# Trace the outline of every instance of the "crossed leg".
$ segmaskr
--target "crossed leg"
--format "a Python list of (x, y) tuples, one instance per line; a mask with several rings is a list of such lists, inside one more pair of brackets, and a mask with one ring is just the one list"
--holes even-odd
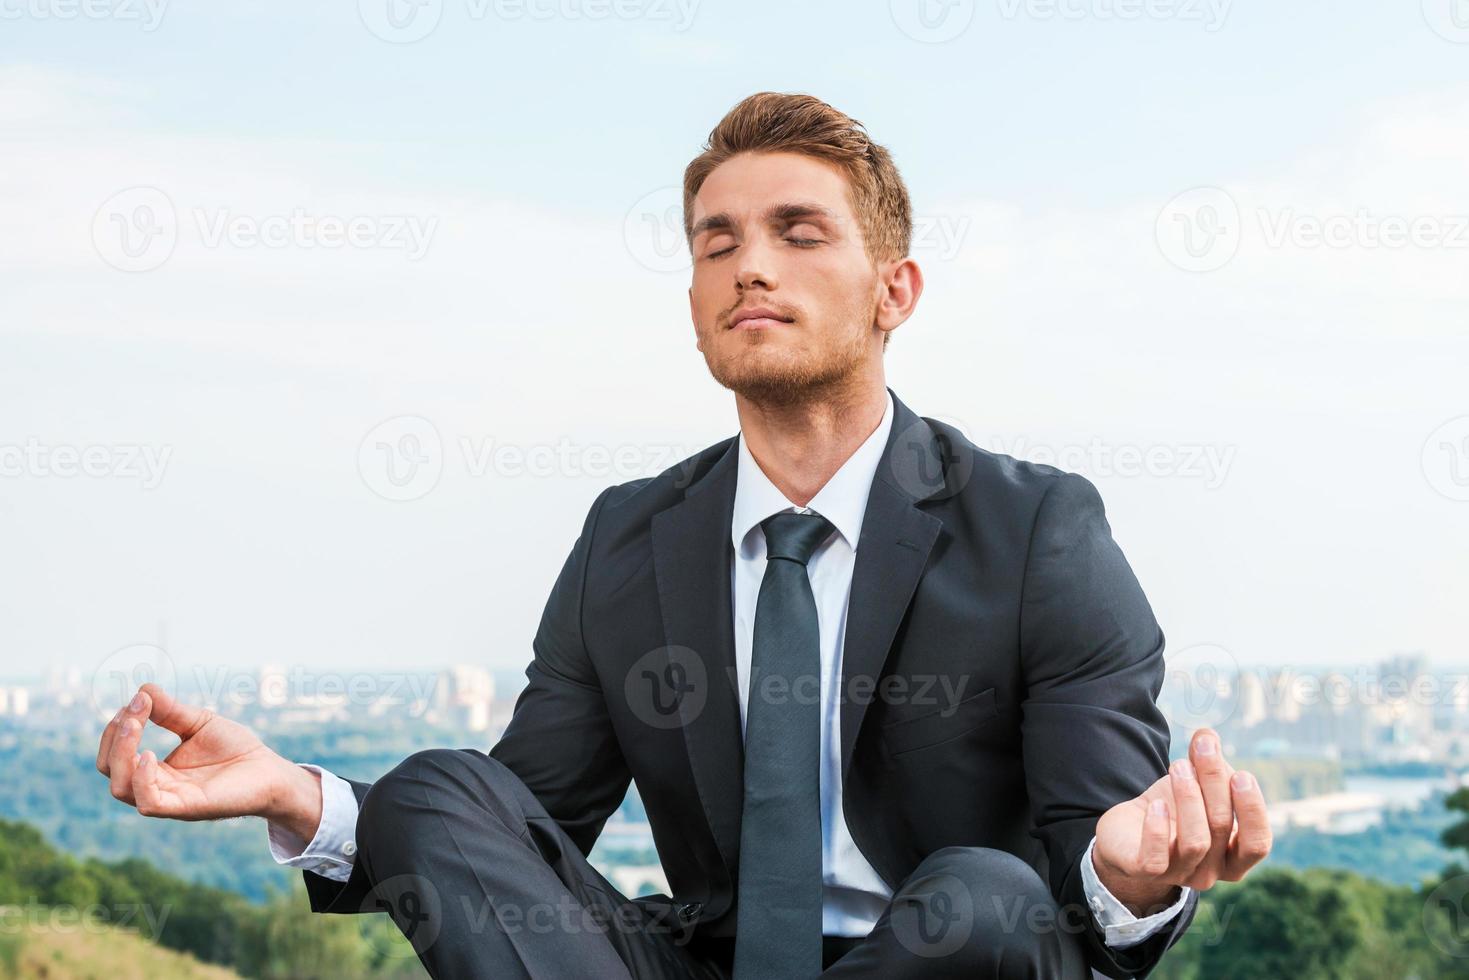
[[(358, 856), (379, 900), (433, 977), (636, 978), (640, 980), (728, 980), (733, 940), (703, 940), (678, 920), (667, 900), (629, 900), (592, 867), (519, 778), (496, 759), (475, 750), (432, 749), (413, 754), (375, 783), (363, 802), (357, 826)], [(1081, 942), (1030, 865), (1008, 852), (981, 847), (947, 847), (931, 853), (901, 885), (873, 930), (822, 973), (832, 979), (946, 977), (1066, 980), (1089, 977)]]

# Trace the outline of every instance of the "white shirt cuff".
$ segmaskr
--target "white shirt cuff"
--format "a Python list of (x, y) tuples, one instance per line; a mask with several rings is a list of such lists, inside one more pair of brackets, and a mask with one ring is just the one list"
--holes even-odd
[(1108, 891), (1097, 875), (1092, 857), (1096, 839), (1094, 835), (1081, 859), (1084, 892), (1094, 917), (1104, 931), (1106, 944), (1111, 947), (1124, 947), (1143, 942), (1159, 931), (1182, 910), (1192, 891), (1189, 886), (1182, 886), (1180, 896), (1174, 904), (1165, 910), (1140, 918), (1132, 914), (1125, 905)]
[(268, 839), (273, 858), (279, 864), (310, 871), (335, 881), (345, 881), (350, 877), (356, 854), (355, 829), (358, 812), (358, 803), (350, 784), (327, 770), (313, 764), (298, 764), (320, 776), (323, 796), (323, 810), (321, 822), (312, 841), (308, 844), (291, 831), (267, 821)]

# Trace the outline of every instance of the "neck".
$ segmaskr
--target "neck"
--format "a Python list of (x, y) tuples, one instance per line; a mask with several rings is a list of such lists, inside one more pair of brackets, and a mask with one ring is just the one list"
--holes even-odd
[(881, 372), (876, 377), (855, 379), (829, 390), (813, 391), (810, 397), (779, 405), (754, 401), (737, 393), (735, 397), (742, 436), (751, 454), (772, 484), (789, 500), (799, 506), (805, 506), (878, 427), (886, 410), (888, 395)]

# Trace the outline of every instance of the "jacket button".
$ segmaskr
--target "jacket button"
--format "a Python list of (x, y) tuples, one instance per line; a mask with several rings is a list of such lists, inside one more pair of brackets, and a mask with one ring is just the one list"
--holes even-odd
[(701, 903), (695, 902), (681, 904), (677, 911), (680, 919), (686, 922), (696, 918), (701, 912), (703, 907)]

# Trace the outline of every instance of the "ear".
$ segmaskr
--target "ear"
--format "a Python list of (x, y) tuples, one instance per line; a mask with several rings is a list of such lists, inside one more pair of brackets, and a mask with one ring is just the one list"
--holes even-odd
[(692, 286), (688, 288), (688, 294), (691, 322), (694, 326), (694, 330), (696, 342), (696, 349), (702, 353), (702, 341), (699, 334), (697, 326), (697, 318), (695, 313), (694, 300)]
[(880, 278), (884, 288), (876, 313), (876, 325), (887, 332), (893, 330), (911, 316), (923, 291), (924, 281), (921, 269), (916, 261), (909, 257), (894, 263), (886, 271), (880, 266)]

